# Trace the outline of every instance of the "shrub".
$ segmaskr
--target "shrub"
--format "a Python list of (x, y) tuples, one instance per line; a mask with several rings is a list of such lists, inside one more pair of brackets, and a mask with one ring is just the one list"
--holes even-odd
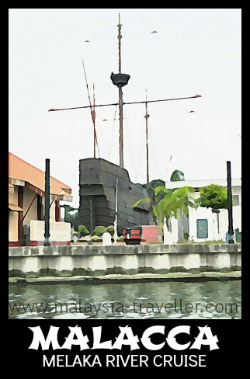
[(120, 242), (124, 242), (124, 238), (125, 237), (121, 236), (117, 238), (117, 241)]
[(99, 237), (103, 235), (103, 233), (107, 231), (107, 229), (103, 226), (96, 226), (96, 228), (94, 230), (94, 234), (95, 236), (99, 236)]
[(80, 236), (84, 236), (90, 234), (89, 230), (84, 226), (86, 225), (79, 225), (78, 227), (78, 231)]
[(91, 235), (91, 239), (93, 242), (97, 242), (101, 241), (101, 237), (100, 239), (97, 235), (93, 235), (92, 237)]
[(114, 235), (114, 227), (115, 226), (111, 225), (107, 227), (106, 230), (108, 232), (112, 235)]

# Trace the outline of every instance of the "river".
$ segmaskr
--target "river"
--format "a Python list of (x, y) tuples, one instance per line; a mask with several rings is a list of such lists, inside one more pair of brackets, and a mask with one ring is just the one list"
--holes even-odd
[(9, 318), (56, 319), (113, 318), (139, 319), (152, 318), (186, 319), (241, 318), (241, 280), (218, 281), (190, 282), (155, 282), (92, 284), (69, 283), (65, 284), (9, 284)]

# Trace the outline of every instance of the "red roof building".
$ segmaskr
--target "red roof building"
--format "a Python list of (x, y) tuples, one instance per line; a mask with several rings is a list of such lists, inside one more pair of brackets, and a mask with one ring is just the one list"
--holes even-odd
[[(9, 202), (8, 206), (9, 210), (9, 246), (19, 246), (27, 244), (27, 238), (30, 225), (30, 222), (35, 220), (40, 221), (44, 221), (45, 191), (45, 173), (41, 170), (13, 154), (9, 152)], [(60, 209), (59, 200), (72, 202), (71, 188), (67, 185), (51, 176), (50, 179), (50, 197), (51, 201), (50, 214), (50, 218), (51, 222), (60, 222)]]

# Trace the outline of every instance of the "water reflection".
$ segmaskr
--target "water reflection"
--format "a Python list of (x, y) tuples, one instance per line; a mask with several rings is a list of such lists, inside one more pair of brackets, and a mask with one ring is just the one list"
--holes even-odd
[(29, 284), (25, 285), (11, 284), (9, 288), (9, 318), (52, 318), (56, 319), (63, 318), (142, 318), (183, 318), (187, 319), (202, 318), (241, 318), (241, 281), (213, 281), (188, 283), (184, 282), (162, 282), (138, 283), (84, 284)]

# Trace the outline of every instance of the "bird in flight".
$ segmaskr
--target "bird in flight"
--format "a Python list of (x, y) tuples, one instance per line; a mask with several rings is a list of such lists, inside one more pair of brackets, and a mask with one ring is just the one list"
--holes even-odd
[(86, 43), (87, 42), (91, 42), (88, 40), (83, 41)]
[(158, 32), (154, 30), (154, 31), (151, 32), (151, 34), (154, 34)]
[(189, 112), (189, 113), (193, 113), (195, 111), (192, 110), (190, 111)]

